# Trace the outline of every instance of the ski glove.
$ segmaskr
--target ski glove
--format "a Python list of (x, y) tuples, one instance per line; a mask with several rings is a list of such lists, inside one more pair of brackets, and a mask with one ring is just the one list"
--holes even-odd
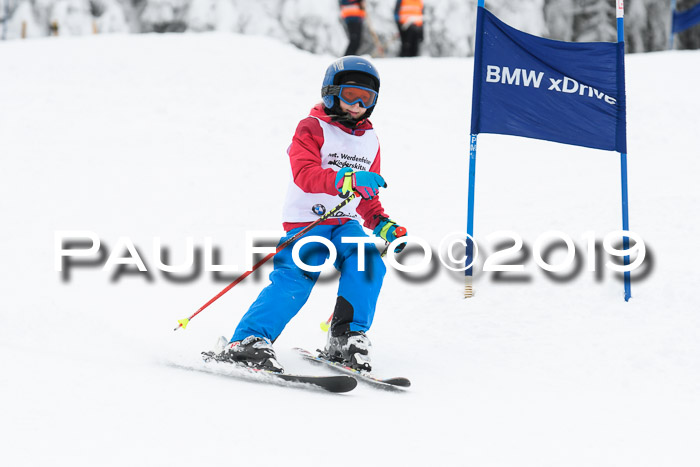
[(337, 172), (335, 183), (336, 188), (341, 195), (346, 195), (352, 191), (356, 191), (364, 200), (370, 200), (377, 196), (379, 187), (387, 188), (387, 185), (382, 176), (373, 172), (365, 171), (354, 172), (348, 166)]
[[(390, 219), (384, 217), (380, 217), (380, 221), (373, 231), (373, 234), (383, 239), (387, 242), (390, 243), (396, 239), (407, 235), (407, 232), (405, 228), (398, 225)], [(394, 253), (400, 253), (408, 243), (401, 243), (394, 249)]]

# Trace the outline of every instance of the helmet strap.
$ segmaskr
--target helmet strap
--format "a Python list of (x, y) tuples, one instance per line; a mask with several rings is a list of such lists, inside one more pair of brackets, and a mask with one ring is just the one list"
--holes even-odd
[(361, 122), (367, 119), (371, 113), (371, 109), (368, 109), (359, 121), (351, 117), (345, 112), (340, 108), (338, 97), (334, 97), (334, 106), (330, 109), (324, 106), (324, 112), (330, 117), (332, 121), (337, 122), (348, 128), (352, 129), (356, 129), (357, 125)]

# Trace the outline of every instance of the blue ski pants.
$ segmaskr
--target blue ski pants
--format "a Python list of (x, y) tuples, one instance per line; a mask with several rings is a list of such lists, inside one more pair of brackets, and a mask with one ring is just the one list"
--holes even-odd
[[(368, 237), (358, 222), (353, 220), (340, 225), (318, 225), (302, 236), (321, 236), (331, 241), (338, 253), (334, 266), (340, 273), (338, 296), (330, 332), (336, 335), (349, 331), (368, 331), (372, 323), (378, 297), (386, 270), (384, 263), (376, 246), (372, 244), (342, 243), (342, 237)], [(274, 268), (269, 277), (271, 283), (262, 291), (238, 324), (231, 341), (239, 341), (251, 335), (266, 338), (273, 341), (279, 336), (287, 324), (305, 304), (321, 272), (307, 272), (298, 267), (292, 259), (292, 250), (297, 240), (273, 257)], [(329, 249), (323, 244), (312, 242), (299, 248), (299, 255), (306, 265), (319, 266), (330, 257)], [(358, 271), (358, 248), (365, 248), (365, 271)], [(300, 227), (289, 231), (280, 241), (280, 245), (304, 228)]]

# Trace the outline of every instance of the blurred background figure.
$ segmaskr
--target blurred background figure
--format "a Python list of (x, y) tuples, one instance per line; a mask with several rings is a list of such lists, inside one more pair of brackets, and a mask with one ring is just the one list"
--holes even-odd
[[(295, 46), (310, 53), (342, 56), (348, 47), (348, 38), (352, 29), (353, 40), (349, 52), (378, 56), (401, 56), (401, 39), (397, 25), (399, 17), (396, 0), (366, 0), (362, 1), (318, 0), (0, 0), (0, 40), (47, 37), (54, 32), (62, 36), (73, 35), (183, 32), (194, 33), (216, 31), (226, 33), (266, 36)], [(552, 39), (576, 42), (617, 41), (614, 0), (486, 0), (487, 8), (511, 26), (528, 33)], [(424, 0), (422, 20), (424, 37), (416, 54), (437, 57), (465, 57), (473, 55), (477, 1), (473, 0)], [(625, 51), (632, 53), (668, 50), (670, 44), (672, 12), (681, 13), (691, 11), (700, 5), (700, 0), (626, 0), (625, 5)], [(694, 25), (675, 34), (674, 49), (700, 49), (700, 23)], [(400, 2), (406, 10), (410, 0)], [(345, 18), (353, 23), (347, 30)], [(344, 13), (342, 18), (339, 12), (339, 4)], [(411, 40), (404, 40), (406, 47)]]
[(400, 57), (413, 57), (418, 55), (419, 49), (419, 44), (423, 39), (423, 10), (424, 8), (422, 0), (397, 0), (395, 11), (395, 18), (399, 29), (401, 41), (401, 46)]
[(349, 40), (347, 48), (344, 55), (357, 55), (360, 48), (362, 36), (364, 20), (366, 15), (364, 0), (339, 0), (341, 17), (345, 23)]

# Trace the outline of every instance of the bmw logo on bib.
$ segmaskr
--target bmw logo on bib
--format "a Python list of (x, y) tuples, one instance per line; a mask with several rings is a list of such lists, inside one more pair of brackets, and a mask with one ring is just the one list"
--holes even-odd
[(324, 205), (320, 204), (317, 204), (312, 207), (312, 209), (313, 213), (319, 216), (323, 216), (326, 212), (326, 209)]

